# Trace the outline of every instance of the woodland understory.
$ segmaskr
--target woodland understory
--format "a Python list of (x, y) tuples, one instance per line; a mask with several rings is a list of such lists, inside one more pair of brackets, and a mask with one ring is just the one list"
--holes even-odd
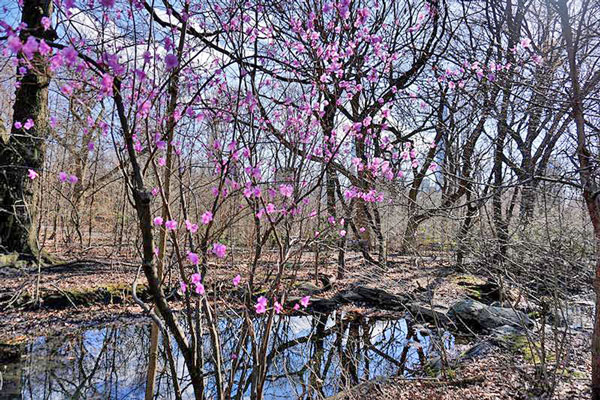
[(463, 399), (600, 399), (600, 2), (595, 0), (0, 0), (0, 400), (9, 399)]

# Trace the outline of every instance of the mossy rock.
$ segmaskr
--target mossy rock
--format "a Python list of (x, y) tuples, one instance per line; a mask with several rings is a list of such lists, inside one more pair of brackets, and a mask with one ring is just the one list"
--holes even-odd
[[(521, 353), (526, 361), (535, 365), (540, 364), (541, 362), (541, 354), (540, 356), (542, 346), (540, 341), (530, 341), (526, 335), (509, 335), (507, 340), (511, 345), (512, 350)], [(546, 351), (546, 363), (556, 361), (556, 356), (554, 352)]]
[[(41, 293), (42, 307), (50, 309), (66, 309), (75, 306), (82, 306), (86, 307), (96, 304), (120, 304), (132, 301), (132, 289), (130, 284), (117, 284), (115, 285), (109, 285), (102, 287), (78, 289), (71, 289), (60, 291), (45, 291)], [(137, 296), (143, 300), (149, 300), (150, 296), (146, 285), (137, 285)], [(31, 300), (31, 295), (25, 294), (18, 303), (21, 305), (29, 304)]]
[(17, 262), (19, 257), (18, 253), (10, 253), (8, 254), (0, 254), (0, 268), (2, 267), (11, 266), (15, 266)]
[(468, 274), (462, 274), (452, 278), (452, 281), (457, 285), (463, 288), (466, 294), (470, 297), (474, 299), (488, 304), (495, 301), (499, 301), (514, 297), (514, 293), (509, 293), (504, 290), (495, 282), (491, 280), (487, 280)]

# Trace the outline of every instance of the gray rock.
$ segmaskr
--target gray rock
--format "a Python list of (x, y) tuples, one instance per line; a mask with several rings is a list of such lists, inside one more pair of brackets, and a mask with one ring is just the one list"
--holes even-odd
[(411, 313), (418, 317), (422, 317), (430, 321), (434, 321), (436, 318), (439, 323), (444, 324), (451, 322), (448, 316), (449, 308), (439, 305), (434, 305), (433, 308), (430, 304), (422, 303), (412, 303), (410, 306)]
[(492, 329), (507, 325), (518, 327), (525, 326), (529, 327), (534, 324), (525, 313), (510, 308), (489, 306), (472, 299), (463, 299), (451, 306), (448, 316), (475, 328)]
[(397, 296), (384, 290), (376, 288), (371, 288), (363, 286), (356, 286), (338, 293), (333, 299), (341, 303), (345, 303), (364, 304), (373, 307), (377, 307), (383, 309), (395, 309), (402, 308), (405, 303), (406, 303), (405, 298)]
[(479, 357), (484, 355), (489, 352), (489, 351), (493, 346), (489, 341), (485, 340), (476, 344), (472, 346), (463, 353), (460, 357), (461, 360), (471, 360)]
[(493, 328), (492, 334), (496, 337), (507, 337), (517, 335), (522, 335), (524, 331), (521, 327), (518, 327), (510, 325), (503, 325), (494, 329)]

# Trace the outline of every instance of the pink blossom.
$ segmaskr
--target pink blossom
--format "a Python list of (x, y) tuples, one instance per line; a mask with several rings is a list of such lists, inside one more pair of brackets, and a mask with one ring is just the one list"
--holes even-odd
[(31, 169), (28, 169), (28, 176), (30, 180), (33, 180), (39, 176), (39, 174), (35, 171)]
[(78, 53), (72, 46), (70, 46), (61, 50), (61, 53), (60, 53), (68, 66), (72, 65), (77, 61)]
[(165, 166), (166, 164), (166, 159), (164, 157), (160, 157), (158, 161), (159, 166)]
[(192, 264), (197, 265), (199, 264), (199, 258), (197, 254), (192, 252), (188, 252), (187, 254), (187, 258)]
[(199, 282), (195, 284), (195, 292), (200, 295), (203, 295), (205, 293), (205, 289), (203, 284)]
[(163, 224), (163, 218), (161, 217), (155, 217), (153, 220), (153, 224), (156, 226), (164, 225)]
[(210, 223), (213, 219), (213, 215), (212, 212), (208, 211), (207, 211), (202, 214), (201, 219), (202, 224), (206, 225)]
[(339, 235), (342, 237), (345, 237), (347, 232), (345, 231), (347, 230), (343, 230), (343, 229), (339, 231)]
[(34, 36), (29, 36), (26, 42), (22, 47), (22, 51), (26, 58), (29, 59), (33, 58), (34, 54), (38, 51), (39, 45), (37, 41)]
[(212, 251), (218, 258), (222, 258), (225, 257), (226, 253), (226, 246), (220, 243), (213, 243), (213, 246)]
[(28, 118), (23, 126), (24, 129), (27, 130), (31, 129), (34, 125), (34, 121), (30, 118), (29, 119)]
[(287, 197), (291, 197), (293, 194), (293, 187), (290, 185), (280, 185), (279, 188), (279, 190), (282, 196)]
[(305, 309), (308, 306), (310, 298), (310, 296), (305, 296), (301, 298), (300, 303)]
[(182, 293), (185, 293), (187, 290), (187, 286), (185, 282), (181, 281), (180, 282), (180, 288)]
[(171, 70), (177, 67), (178, 63), (178, 60), (176, 55), (172, 54), (167, 54), (165, 57), (165, 62), (166, 68), (167, 70)]
[(272, 203), (268, 203), (265, 210), (267, 214), (270, 214), (274, 212), (275, 210), (275, 205)]
[(7, 40), (7, 45), (10, 51), (15, 54), (19, 52), (21, 49), (23, 45), (19, 37), (15, 35), (10, 35)]
[(165, 222), (165, 228), (168, 230), (173, 230), (177, 229), (177, 222), (174, 220), (169, 220)]
[(139, 104), (138, 113), (142, 118), (148, 117), (150, 109), (152, 104), (151, 103), (150, 101), (144, 101), (140, 106)]
[(241, 277), (239, 274), (237, 275), (233, 278), (232, 282), (234, 286), (238, 286), (241, 281)]
[(193, 273), (191, 277), (191, 282), (194, 284), (200, 283), (201, 281), (201, 275), (198, 273)]
[(59, 180), (62, 182), (66, 182), (68, 178), (68, 174), (65, 172), (61, 171), (59, 174)]
[(277, 301), (275, 301), (274, 306), (274, 307), (276, 314), (278, 314), (283, 310), (283, 306)]
[(115, 0), (100, 0), (100, 4), (105, 7), (110, 8), (112, 8), (115, 4)]
[(70, 175), (68, 179), (71, 184), (76, 184), (78, 181), (78, 177), (74, 175)]
[(366, 228), (362, 227), (358, 230), (362, 233), (364, 233), (366, 230)]
[(186, 229), (192, 233), (193, 234), (197, 232), (199, 228), (197, 224), (194, 224), (189, 221), (190, 220), (185, 220)]
[(71, 96), (73, 92), (73, 88), (69, 85), (63, 85), (61, 88), (61, 92), (66, 96)]
[(415, 32), (420, 29), (421, 25), (419, 23), (415, 24), (415, 25), (408, 28), (408, 32), (412, 33)]
[(45, 16), (41, 18), (41, 23), (45, 31), (49, 29), (51, 25), (51, 19)]
[(154, 187), (151, 192), (154, 197), (159, 196), (157, 195), (161, 192), (160, 191), (158, 187)]
[(106, 73), (105, 72), (102, 76), (101, 84), (100, 93), (103, 96), (112, 96), (113, 92), (113, 89), (114, 79), (110, 74)]
[(298, 311), (300, 309), (300, 305), (297, 303), (293, 306), (293, 310)]
[(524, 38), (520, 40), (520, 43), (523, 48), (529, 48), (531, 43), (531, 40), (528, 38)]
[(89, 152), (93, 152), (95, 147), (95, 143), (92, 141), (91, 140), (88, 144), (88, 150)]
[(257, 299), (257, 303), (254, 305), (257, 314), (261, 314), (266, 312), (267, 300), (264, 296), (262, 296)]
[(15, 129), (17, 129), (17, 130), (22, 128), (23, 126), (23, 125), (20, 121), (16, 121), (14, 124)]

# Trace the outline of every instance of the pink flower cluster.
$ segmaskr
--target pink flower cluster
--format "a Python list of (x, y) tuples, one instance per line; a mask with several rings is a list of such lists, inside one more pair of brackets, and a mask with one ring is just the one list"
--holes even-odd
[[(191, 282), (194, 286), (195, 288), (195, 292), (200, 295), (206, 294), (205, 293), (205, 288), (202, 282), (201, 274), (195, 273), (191, 275)], [(185, 282), (181, 281), (180, 284), (181, 291), (184, 293), (187, 291), (187, 286)]]
[(22, 128), (27, 131), (34, 127), (34, 121), (30, 118), (28, 118), (25, 123), (21, 123), (20, 121), (16, 121), (14, 124), (15, 129), (17, 129), (17, 130)]
[(225, 245), (220, 243), (213, 243), (212, 253), (218, 257), (219, 258), (224, 258), (226, 254), (226, 249), (227, 249)]
[[(59, 171), (58, 177), (59, 181), (63, 183), (67, 182), (67, 181), (72, 184), (76, 184), (78, 181), (78, 180), (77, 176), (73, 175), (70, 175), (63, 171), (61, 171), (60, 173)], [(30, 178), (32, 179), (31, 176), (30, 174)]]
[(348, 200), (354, 198), (358, 198), (362, 199), (367, 202), (383, 202), (384, 198), (384, 192), (377, 192), (376, 190), (372, 189), (367, 192), (360, 191), (356, 187), (352, 187), (344, 192), (344, 197)]
[[(257, 299), (258, 300), (254, 306), (256, 314), (262, 314), (267, 311), (268, 301), (266, 297), (262, 296)], [(301, 306), (305, 309), (309, 304), (310, 296), (303, 296), (298, 304), (297, 302), (293, 307), (293, 310), (299, 310)], [(275, 300), (273, 307), (277, 315), (282, 312), (284, 308), (282, 304)]]

